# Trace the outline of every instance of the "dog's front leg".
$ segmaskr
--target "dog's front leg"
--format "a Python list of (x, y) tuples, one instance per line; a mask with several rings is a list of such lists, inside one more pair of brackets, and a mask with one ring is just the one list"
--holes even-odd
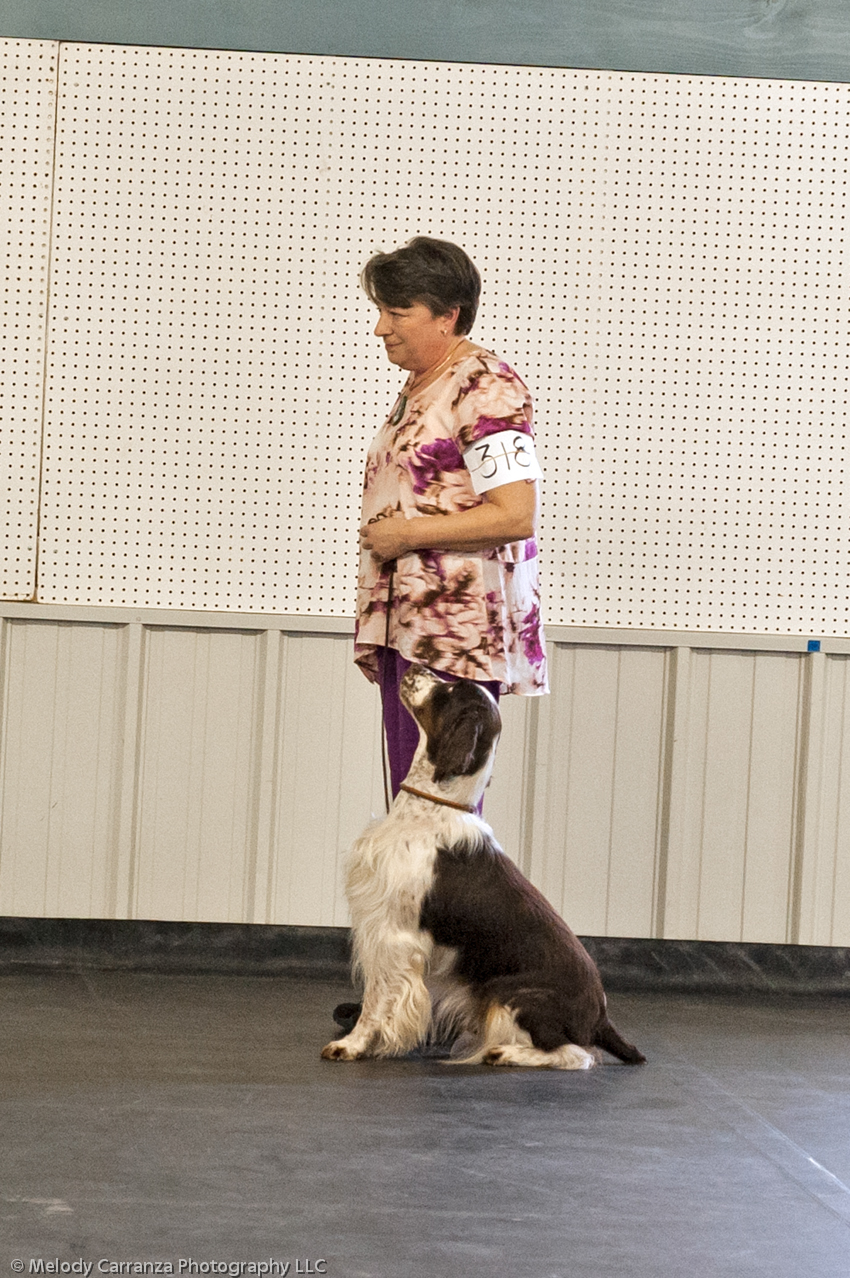
[(431, 999), (424, 982), (425, 958), (421, 937), (397, 938), (393, 945), (385, 944), (371, 954), (368, 963), (361, 958), (360, 965), (366, 974), (362, 1011), (354, 1028), (345, 1037), (328, 1043), (320, 1053), (324, 1059), (348, 1061), (362, 1058), (401, 1055), (414, 1048), (427, 1034), (431, 1017)]

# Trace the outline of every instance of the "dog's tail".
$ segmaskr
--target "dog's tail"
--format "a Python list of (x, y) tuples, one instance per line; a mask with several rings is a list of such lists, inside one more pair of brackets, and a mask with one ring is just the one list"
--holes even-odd
[(606, 1016), (598, 1027), (593, 1040), (593, 1045), (603, 1049), (620, 1060), (627, 1064), (634, 1065), (645, 1063), (647, 1058), (633, 1045), (625, 1041)]

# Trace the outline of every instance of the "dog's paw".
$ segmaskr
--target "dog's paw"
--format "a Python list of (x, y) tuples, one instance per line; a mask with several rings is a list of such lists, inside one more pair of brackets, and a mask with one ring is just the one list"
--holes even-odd
[(515, 1063), (510, 1057), (510, 1053), (508, 1048), (502, 1046), (498, 1046), (487, 1050), (481, 1058), (481, 1063), (492, 1066), (505, 1065), (511, 1065)]
[(322, 1049), (321, 1057), (326, 1060), (349, 1061), (360, 1059), (365, 1055), (362, 1051), (353, 1048), (343, 1039), (333, 1041), (329, 1043)]

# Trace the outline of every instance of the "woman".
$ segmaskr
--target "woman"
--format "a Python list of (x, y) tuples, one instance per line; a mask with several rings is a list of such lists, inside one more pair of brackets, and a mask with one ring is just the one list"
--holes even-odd
[(534, 456), (531, 397), (513, 369), (468, 338), (477, 311), (481, 277), (463, 250), (446, 241), (419, 236), (399, 250), (371, 258), (361, 276), (363, 287), (380, 312), (374, 335), (382, 338), (389, 361), (408, 372), (407, 382), (368, 452), (363, 500), (355, 659), (368, 678), (380, 683), (394, 797), (408, 770), (418, 743), (418, 728), (398, 698), (401, 678), (411, 662), (427, 666), (446, 677), (479, 680), (497, 697), (504, 691), (535, 696), (547, 692), (545, 645), (540, 620), (536, 543), (540, 471)]

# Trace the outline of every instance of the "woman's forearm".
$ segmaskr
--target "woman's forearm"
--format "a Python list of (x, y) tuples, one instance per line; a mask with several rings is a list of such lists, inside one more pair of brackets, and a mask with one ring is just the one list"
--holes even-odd
[(482, 504), (463, 511), (440, 515), (418, 516), (412, 519), (396, 518), (381, 520), (362, 529), (363, 544), (380, 560), (392, 559), (414, 551), (432, 549), (474, 553), (535, 536), (538, 507), (538, 487), (536, 483), (520, 481), (487, 492)]
[(533, 519), (512, 517), (487, 502), (466, 511), (446, 515), (422, 516), (406, 521), (406, 540), (410, 551), (425, 549), (469, 551), (475, 552), (526, 539), (535, 534)]

